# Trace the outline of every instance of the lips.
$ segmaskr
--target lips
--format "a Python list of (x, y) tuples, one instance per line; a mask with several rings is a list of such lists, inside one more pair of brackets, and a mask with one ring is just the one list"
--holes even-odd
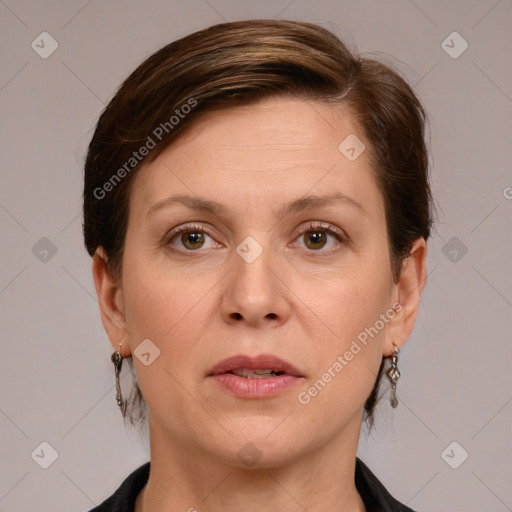
[(225, 374), (231, 374), (247, 378), (271, 378), (276, 376), (285, 375), (296, 377), (303, 377), (299, 370), (290, 363), (270, 354), (262, 354), (255, 357), (243, 355), (237, 355), (221, 361), (214, 366), (208, 376), (213, 376)]
[(303, 380), (303, 376), (299, 370), (290, 363), (270, 354), (264, 354), (254, 357), (243, 355), (237, 355), (224, 360), (215, 365), (207, 376), (213, 385), (239, 399), (271, 399), (299, 385)]

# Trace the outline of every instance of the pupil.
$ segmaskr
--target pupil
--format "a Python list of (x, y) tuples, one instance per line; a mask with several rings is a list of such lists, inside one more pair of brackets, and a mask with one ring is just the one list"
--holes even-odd
[(324, 233), (320, 232), (312, 232), (308, 235), (308, 239), (311, 240), (313, 245), (322, 244), (323, 239), (324, 237)]
[[(187, 246), (197, 244), (202, 241), (202, 233), (194, 232), (188, 232), (183, 234), (182, 241), (186, 247)], [(197, 247), (193, 247), (191, 248), (195, 248)]]

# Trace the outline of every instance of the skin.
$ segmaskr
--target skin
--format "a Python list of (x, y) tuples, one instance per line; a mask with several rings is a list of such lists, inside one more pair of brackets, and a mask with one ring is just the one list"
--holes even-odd
[[(382, 356), (391, 354), (394, 342), (401, 348), (412, 331), (426, 279), (426, 242), (419, 237), (404, 263), (397, 284), (392, 278), (383, 200), (370, 165), (368, 141), (345, 109), (301, 100), (279, 98), (206, 115), (155, 160), (140, 169), (132, 189), (122, 275), (117, 279), (108, 272), (105, 253), (100, 247), (93, 259), (93, 273), (104, 325), (114, 349), (122, 342), (122, 355), (127, 358), (143, 340), (149, 338), (160, 350), (160, 356), (148, 367), (133, 357), (139, 384), (148, 406), (152, 474), (136, 502), (136, 511), (260, 511), (266, 507), (283, 511), (365, 511), (353, 479), (364, 403), (372, 389)], [(252, 400), (232, 396), (206, 377), (214, 364), (231, 355), (272, 353), (294, 364), (304, 375), (299, 385), (271, 398)], [(326, 372), (365, 328), (371, 326), (399, 300), (403, 307), (306, 406), (296, 398)], [(361, 204), (361, 209), (345, 201), (277, 217), (279, 206), (307, 195), (321, 195), (339, 192)], [(173, 194), (197, 196), (222, 203), (229, 210), (222, 214), (191, 210), (181, 205), (148, 209)], [(368, 148), (354, 161), (349, 161), (337, 147), (350, 134), (355, 134)], [(248, 235), (261, 245), (263, 253), (249, 264), (235, 250)], [(169, 241), (170, 230), (189, 222), (205, 226), (203, 240), (179, 235)], [(262, 455), (257, 464), (247, 468), (237, 455), (249, 441)], [(342, 243), (323, 229), (311, 229), (308, 220), (332, 224), (346, 235)]]

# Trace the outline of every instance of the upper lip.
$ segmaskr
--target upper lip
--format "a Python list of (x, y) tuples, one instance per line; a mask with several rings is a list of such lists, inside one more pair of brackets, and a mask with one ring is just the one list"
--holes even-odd
[(271, 354), (260, 354), (260, 355), (253, 357), (245, 355), (236, 355), (223, 360), (216, 364), (209, 373), (209, 376), (227, 373), (231, 371), (245, 369), (255, 370), (258, 369), (270, 369), (276, 372), (280, 371), (292, 376), (303, 377), (299, 370), (290, 363), (278, 357)]

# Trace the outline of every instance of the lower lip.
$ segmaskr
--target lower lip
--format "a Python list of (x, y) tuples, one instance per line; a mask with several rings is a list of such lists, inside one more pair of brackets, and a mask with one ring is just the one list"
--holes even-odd
[(232, 374), (218, 374), (211, 377), (221, 386), (238, 397), (255, 399), (271, 397), (276, 395), (298, 384), (303, 378), (289, 375), (280, 375), (271, 377), (257, 378), (250, 378), (242, 377)]

